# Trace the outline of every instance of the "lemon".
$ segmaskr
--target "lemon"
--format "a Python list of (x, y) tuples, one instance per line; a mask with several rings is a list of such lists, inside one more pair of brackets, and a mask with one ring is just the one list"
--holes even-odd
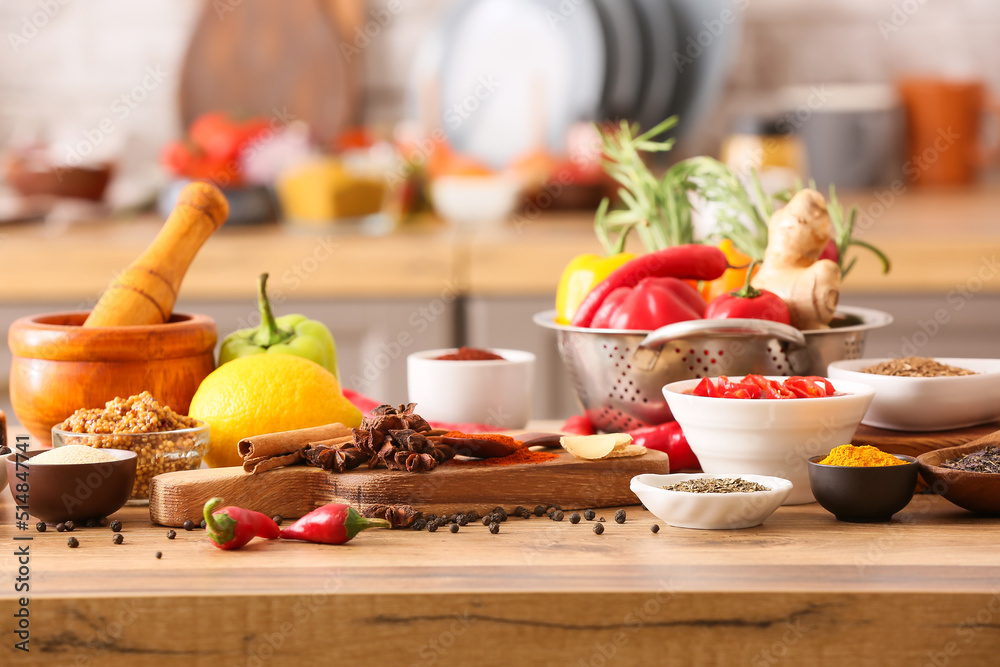
[(191, 401), (189, 415), (210, 425), (210, 445), (204, 461), (211, 467), (234, 466), (243, 464), (236, 447), (240, 439), (256, 435), (337, 423), (356, 428), (361, 422), (361, 412), (343, 396), (338, 382), (334, 375), (317, 363), (297, 356), (282, 354), (259, 354), (235, 359), (219, 367), (203, 380)]

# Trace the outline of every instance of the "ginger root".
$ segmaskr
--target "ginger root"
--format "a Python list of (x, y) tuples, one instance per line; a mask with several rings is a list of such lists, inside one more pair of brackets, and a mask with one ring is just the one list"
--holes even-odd
[(771, 291), (784, 300), (789, 308), (792, 325), (803, 330), (828, 327), (838, 304), (841, 274), (839, 266), (833, 261), (819, 258), (833, 231), (823, 195), (811, 189), (803, 189), (796, 194), (787, 205), (774, 213), (768, 224), (769, 237), (764, 260), (752, 281), (754, 287)]

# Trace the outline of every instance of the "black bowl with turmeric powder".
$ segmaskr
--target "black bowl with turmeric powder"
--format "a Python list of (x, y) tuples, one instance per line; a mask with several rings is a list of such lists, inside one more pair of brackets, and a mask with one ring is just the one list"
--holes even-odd
[(825, 455), (809, 458), (808, 470), (811, 489), (818, 503), (842, 521), (860, 523), (883, 522), (889, 521), (912, 500), (916, 488), (918, 467), (915, 457), (894, 455), (904, 463), (892, 465), (862, 466), (845, 466), (820, 464)]

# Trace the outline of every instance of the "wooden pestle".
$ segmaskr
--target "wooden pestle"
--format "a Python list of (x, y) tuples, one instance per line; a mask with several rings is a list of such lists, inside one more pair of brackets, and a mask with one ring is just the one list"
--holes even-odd
[(205, 182), (193, 182), (182, 189), (174, 209), (153, 242), (106, 290), (84, 323), (83, 327), (100, 327), (163, 324), (170, 318), (182, 280), (196, 254), (208, 237), (225, 222), (229, 213), (228, 203), (221, 191), (212, 184)]

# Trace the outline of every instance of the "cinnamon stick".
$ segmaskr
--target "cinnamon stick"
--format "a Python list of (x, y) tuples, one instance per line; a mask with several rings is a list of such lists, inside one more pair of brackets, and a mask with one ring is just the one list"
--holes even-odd
[(238, 444), (238, 451), (242, 458), (244, 471), (251, 474), (262, 472), (278, 467), (295, 464), (303, 460), (302, 452), (308, 446), (314, 444), (333, 444), (332, 441), (346, 442), (351, 439), (352, 429), (342, 424), (336, 423), (327, 425), (268, 434), (257, 435), (242, 439)]

